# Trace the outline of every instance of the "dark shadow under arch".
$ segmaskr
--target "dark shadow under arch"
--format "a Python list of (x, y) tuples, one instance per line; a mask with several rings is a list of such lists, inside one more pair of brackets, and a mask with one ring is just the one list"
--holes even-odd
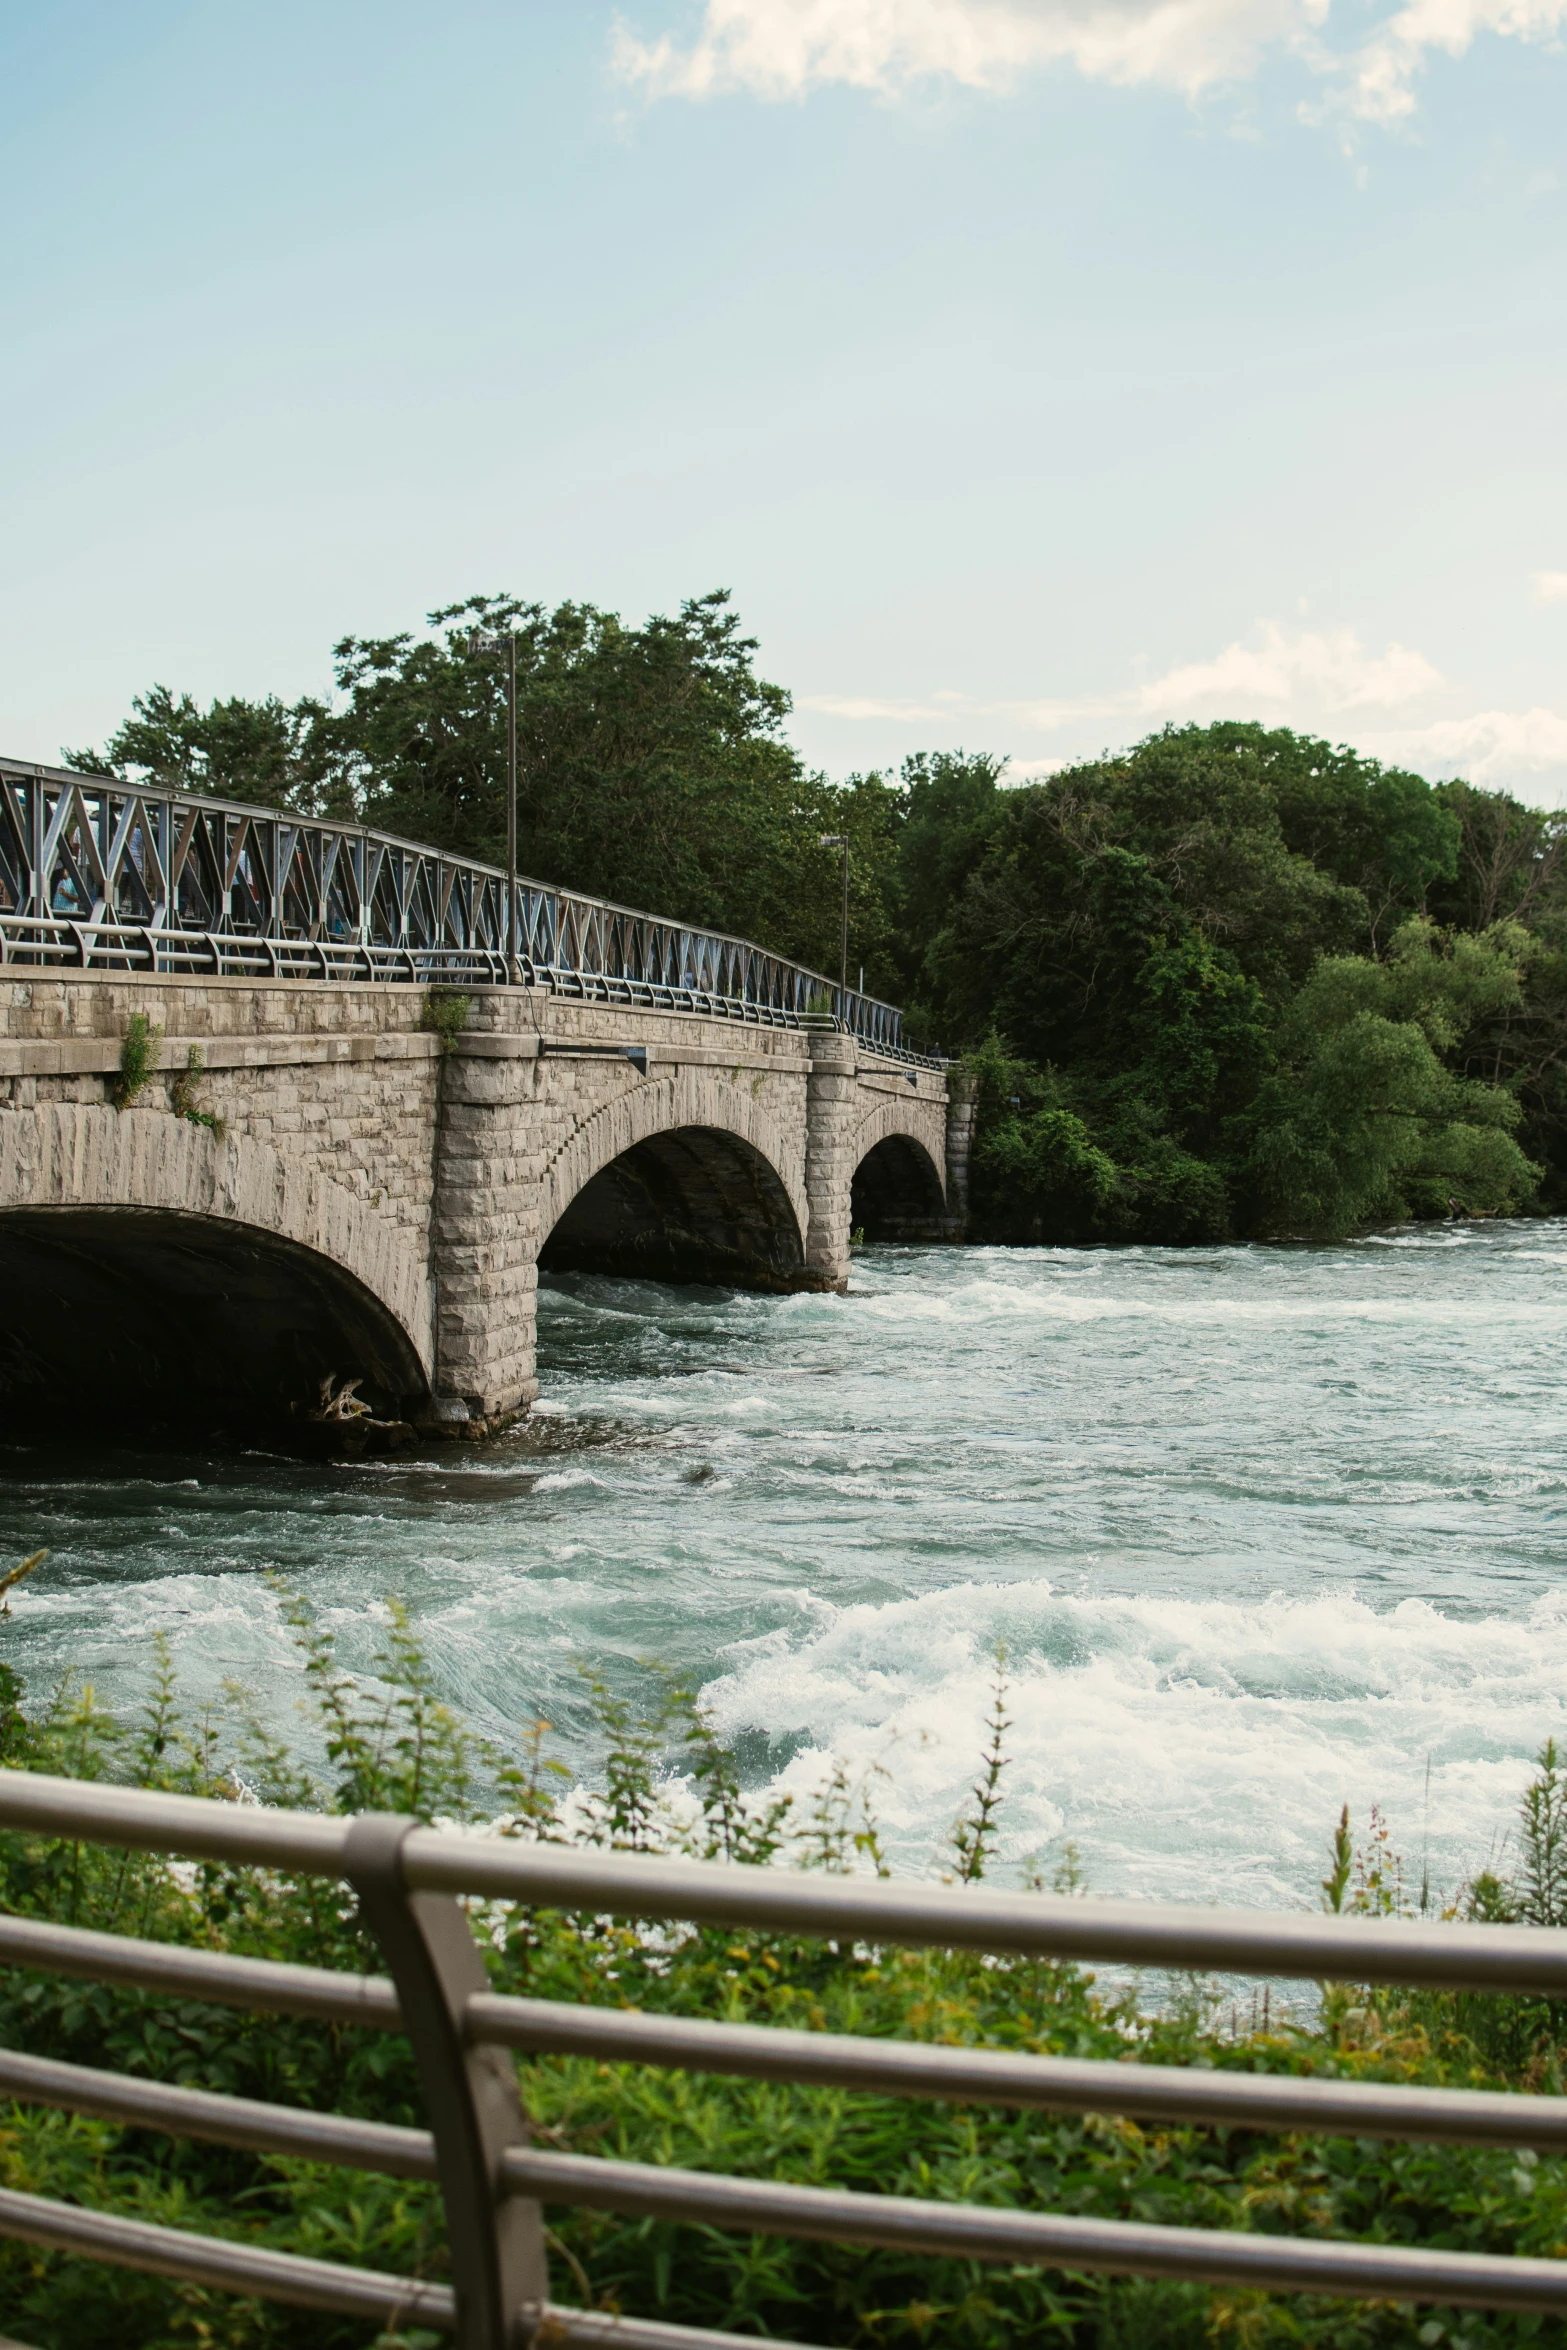
[(421, 1402), (429, 1386), (415, 1348), (400, 1324), (358, 1280), (315, 1251), (247, 1224), (170, 1210), (107, 1206), (58, 1206), (0, 1210), (0, 1409), (7, 1425), (26, 1433), (161, 1431), (182, 1435), (298, 1430), (319, 1399), (322, 1380), (361, 1379), (361, 1393), (382, 1416)]
[(852, 1178), (851, 1225), (869, 1241), (932, 1241), (949, 1237), (948, 1213), (940, 1179), (926, 1149), (909, 1136), (888, 1136), (867, 1153)]
[(593, 1176), (565, 1209), (541, 1248), (539, 1263), (544, 1271), (587, 1270), (671, 1281), (770, 1290), (805, 1286), (804, 1253), (798, 1223), (783, 1182), (751, 1144), (718, 1129), (690, 1127), (652, 1137), (633, 1146)]

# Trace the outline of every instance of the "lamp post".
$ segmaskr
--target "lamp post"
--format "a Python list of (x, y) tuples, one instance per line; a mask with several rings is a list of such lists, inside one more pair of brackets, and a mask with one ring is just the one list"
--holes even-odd
[[(849, 963), (849, 835), (820, 835), (819, 840), (821, 846), (842, 849), (842, 897), (840, 986), (842, 999), (848, 998), (847, 979)], [(844, 1002), (840, 1003), (840, 1010), (844, 1010)]]
[(507, 808), (507, 890), (506, 969), (508, 984), (516, 984), (518, 976), (516, 898), (517, 890), (518, 771), (517, 712), (517, 637), (514, 629), (503, 634), (476, 630), (471, 641), (476, 652), (494, 652), (505, 646), (508, 655), (507, 686), (508, 789)]

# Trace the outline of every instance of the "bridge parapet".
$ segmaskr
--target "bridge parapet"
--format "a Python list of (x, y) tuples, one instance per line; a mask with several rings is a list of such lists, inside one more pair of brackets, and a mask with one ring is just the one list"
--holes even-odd
[(507, 972), (507, 875), (499, 869), (357, 825), (0, 758), (0, 963), (35, 968), (341, 985), (432, 982), (469, 987), (519, 982), (571, 1000), (789, 1028), (828, 1018), (877, 1051), (912, 1060), (898, 1009), (743, 940), (519, 877), (516, 886), (517, 969)]

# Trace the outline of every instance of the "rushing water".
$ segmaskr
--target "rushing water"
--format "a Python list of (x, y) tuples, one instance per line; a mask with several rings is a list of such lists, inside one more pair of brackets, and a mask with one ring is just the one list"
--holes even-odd
[(1491, 1850), (1567, 1691), (1567, 1476), (1561, 1390), (1567, 1371), (1567, 1223), (1396, 1232), (1338, 1248), (864, 1251), (849, 1296), (768, 1298), (569, 1277), (541, 1297), (541, 1408), (524, 1431), (487, 1448), (363, 1465), (112, 1455), (105, 1445), (5, 1456), (0, 1532), (10, 1548), (51, 1547), (0, 1636), (35, 1690), (69, 1667), (121, 1704), (145, 1684), (152, 1632), (167, 1633), (192, 1699), (228, 1706), (231, 1681), (286, 1733), (303, 1683), (265, 1568), (307, 1593), (357, 1666), (373, 1655), (379, 1594), (407, 1600), (451, 1700), (491, 1733), (545, 1714), (568, 1749), (592, 1755), (581, 1667), (629, 1689), (656, 1659), (697, 1683), (755, 1779), (810, 1791), (837, 1757), (868, 1781), (899, 1861), (924, 1866), (974, 1774), (999, 1641), (1006, 1644), (1013, 1722), (1004, 1851), (1015, 1864), (1075, 1841), (1096, 1890), (1298, 1903), (1313, 1896), (1338, 1806), (1381, 1804), (1412, 1867), (1447, 1885)]

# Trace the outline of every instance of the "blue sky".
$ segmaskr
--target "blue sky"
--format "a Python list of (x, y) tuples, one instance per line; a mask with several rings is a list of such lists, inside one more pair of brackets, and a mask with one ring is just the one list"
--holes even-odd
[(809, 760), (839, 775), (928, 747), (992, 747), (1034, 772), (1181, 717), (1231, 715), (1297, 725), (1421, 766), (1567, 801), (1567, 0), (840, 0), (473, 1), (0, 2), (4, 155), (0, 749), (33, 758), (100, 738), (153, 679), (206, 695), (325, 689), (333, 638), (419, 625), (429, 607), (479, 589), (591, 600), (636, 616), (724, 584), (796, 703), (792, 732)]

